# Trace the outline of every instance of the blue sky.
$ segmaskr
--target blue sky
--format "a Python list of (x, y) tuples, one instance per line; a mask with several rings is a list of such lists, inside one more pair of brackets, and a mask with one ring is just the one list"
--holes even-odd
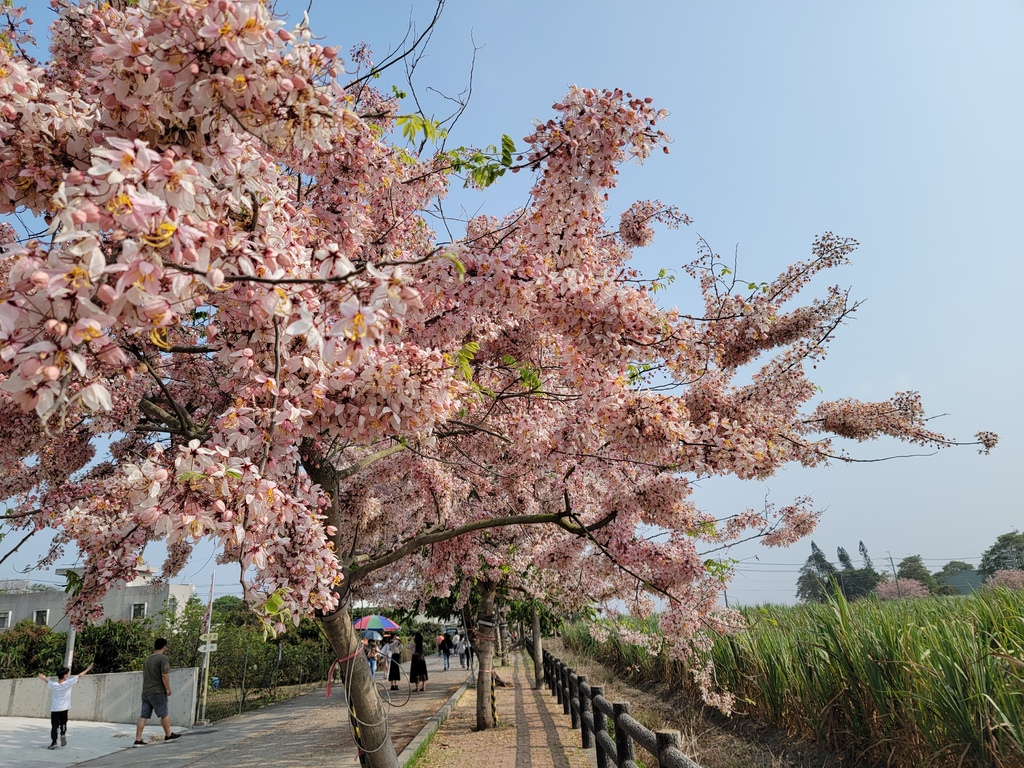
[[(882, 400), (899, 390), (919, 389), (938, 429), (965, 440), (982, 428), (1000, 433), (1002, 443), (987, 458), (966, 447), (931, 456), (803, 471), (791, 468), (764, 484), (718, 479), (701, 482), (697, 500), (720, 515), (770, 500), (782, 505), (797, 495), (810, 494), (827, 511), (813, 539), (832, 557), (838, 545), (854, 553), (863, 539), (877, 565), (918, 553), (934, 571), (951, 558), (975, 562), (998, 535), (1024, 524), (1017, 482), (1024, 429), (1017, 296), (1024, 279), (1019, 223), (1024, 206), (1024, 47), (1024, 5), (1014, 2), (773, 2), (517, 2), (449, 0), (415, 78), (421, 93), (441, 117), (442, 103), (427, 88), (453, 94), (463, 89), (472, 71), (474, 94), (451, 139), (456, 144), (491, 145), (507, 133), (519, 142), (571, 85), (622, 88), (670, 110), (671, 153), (627, 169), (610, 203), (615, 214), (637, 199), (658, 198), (690, 214), (695, 224), (682, 232), (663, 233), (637, 256), (646, 272), (678, 268), (693, 257), (698, 234), (722, 254), (738, 253), (743, 278), (771, 279), (790, 262), (807, 256), (814, 235), (829, 230), (861, 241), (852, 265), (828, 277), (865, 303), (839, 335), (816, 378), (827, 396)], [(422, 28), (432, 13), (433, 2), (346, 2), (313, 0), (310, 16), (313, 31), (343, 52), (365, 39), (379, 58), (400, 41), (411, 18)], [(736, 549), (741, 562), (729, 600), (748, 603), (791, 601), (809, 542), (786, 550)], [(499, 214), (524, 203), (529, 178), (513, 176), (483, 193), (459, 194), (448, 206)], [(899, 444), (853, 445), (852, 454), (867, 459), (914, 452)], [(212, 562), (200, 557), (184, 573), (205, 597)], [(666, 294), (665, 303), (692, 308), (695, 296), (682, 277)], [(51, 15), (43, 2), (29, 3), (39, 33)], [(218, 594), (233, 593), (237, 575), (224, 568)], [(297, 20), (308, 3), (277, 2)], [(397, 72), (378, 83), (402, 83)], [(5, 563), (0, 578), (15, 576)]]

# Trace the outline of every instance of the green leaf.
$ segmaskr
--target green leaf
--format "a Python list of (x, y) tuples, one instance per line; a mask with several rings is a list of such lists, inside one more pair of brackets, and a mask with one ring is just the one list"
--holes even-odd
[(453, 252), (443, 253), (441, 257), (450, 260), (453, 264), (460, 279), (464, 277), (466, 270), (464, 265)]
[(264, 607), (268, 614), (273, 615), (278, 614), (283, 606), (283, 599), (280, 594), (275, 592), (267, 600)]
[(732, 566), (738, 561), (731, 558), (727, 558), (723, 560), (718, 560), (711, 558), (704, 561), (705, 570), (711, 575), (719, 580), (724, 582), (728, 577), (731, 572)]
[(435, 141), (440, 138), (447, 136), (447, 132), (441, 129), (438, 121), (429, 120), (419, 115), (413, 114), (398, 116), (395, 120), (395, 124), (401, 128), (402, 135), (413, 144), (417, 141), (420, 134), (428, 141)]
[(503, 135), (501, 142), (501, 164), (506, 167), (512, 167), (512, 158), (515, 148), (513, 140), (507, 135)]
[(71, 569), (68, 569), (65, 574), (66, 580), (64, 591), (68, 594), (77, 596), (81, 591), (83, 587), (83, 581), (80, 574), (76, 571)]
[(456, 365), (460, 377), (466, 381), (471, 381), (473, 377), (473, 371), (470, 364), (476, 354), (479, 350), (479, 344), (476, 342), (468, 342), (457, 352)]

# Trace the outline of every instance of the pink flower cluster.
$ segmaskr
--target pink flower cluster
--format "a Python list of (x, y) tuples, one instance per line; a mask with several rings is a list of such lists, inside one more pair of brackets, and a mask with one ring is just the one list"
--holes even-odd
[(1008, 569), (1003, 569), (997, 571), (987, 578), (984, 584), (988, 587), (999, 587), (1008, 589), (1019, 590), (1024, 589), (1024, 571)]
[(914, 599), (929, 598), (931, 594), (927, 587), (919, 581), (914, 579), (899, 578), (891, 581), (883, 581), (875, 588), (874, 593), (877, 598), (884, 601), (898, 599)]
[[(620, 90), (572, 89), (526, 139), (525, 165), (537, 173), (529, 205), (504, 217), (476, 216), (453, 243), (441, 243), (423, 214), (444, 196), (451, 171), (450, 154), (416, 155), (392, 139), (401, 105), (359, 81), (344, 86), (337, 52), (318, 44), (305, 24), (288, 30), (260, 0), (102, 4), (56, 0), (50, 63), (38, 67), (13, 45), (0, 48), (0, 213), (28, 210), (48, 222), (48, 236), (19, 243), (7, 224), (0, 231), (0, 495), (13, 497), (11, 525), (58, 532), (50, 562), (72, 543), (84, 554), (86, 588), (71, 609), (76, 622), (95, 618), (105, 589), (130, 573), (153, 539), (168, 543), (165, 577), (180, 572), (198, 540), (211, 538), (241, 573), (248, 598), (275, 632), (284, 620), (336, 608), (338, 587), (411, 604), (424, 595), (468, 594), (474, 580), (496, 580), (565, 609), (614, 601), (643, 616), (665, 601), (661, 622), (674, 654), (695, 658), (709, 633), (737, 627), (736, 616), (716, 604), (732, 573), (723, 549), (748, 536), (779, 547), (810, 533), (818, 516), (811, 500), (718, 516), (697, 507), (692, 481), (713, 475), (766, 478), (791, 461), (814, 466), (830, 456), (830, 435), (861, 440), (883, 435), (941, 446), (913, 392), (876, 405), (839, 400), (802, 412), (816, 391), (806, 371), (822, 359), (832, 334), (853, 308), (843, 289), (800, 303), (812, 278), (846, 262), (856, 242), (827, 233), (812, 243), (811, 257), (764, 284), (740, 281), (708, 246), (685, 269), (702, 291), (703, 306), (692, 315), (658, 306), (657, 285), (631, 265), (632, 249), (650, 243), (655, 223), (671, 228), (690, 221), (675, 208), (645, 199), (628, 207), (615, 231), (606, 223), (608, 201), (623, 164), (667, 147), (660, 108)], [(713, 669), (696, 667), (714, 699)], [(368, 50), (358, 49), (353, 64), (369, 67)], [(110, 461), (91, 463), (109, 445)]]

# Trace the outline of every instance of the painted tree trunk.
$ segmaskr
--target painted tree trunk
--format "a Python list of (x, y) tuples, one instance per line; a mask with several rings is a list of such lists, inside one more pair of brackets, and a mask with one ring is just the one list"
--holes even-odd
[(361, 643), (353, 627), (348, 605), (335, 613), (320, 620), (337, 658), (344, 659), (355, 652), (355, 656), (340, 665), (342, 682), (346, 681), (350, 719), (354, 717), (358, 744), (367, 752), (364, 764), (370, 768), (398, 768), (398, 761), (385, 718), (386, 713), (373, 681), (365, 654), (361, 652)]
[(495, 608), (496, 583), (488, 581), (480, 584), (481, 601), (478, 613), (476, 647), (478, 661), (477, 698), (477, 730), (491, 729), (496, 725), (491, 704), (492, 678), (495, 638), (498, 629)]
[(532, 611), (532, 623), (534, 670), (535, 688), (541, 688), (544, 683), (544, 677), (542, 638), (541, 631), (540, 614), (538, 606), (535, 604)]
[[(357, 735), (357, 743), (367, 752), (361, 765), (371, 768), (398, 768), (398, 761), (388, 728), (385, 709), (373, 681), (365, 654), (361, 652), (362, 644), (353, 626), (348, 603), (345, 599), (336, 612), (320, 619), (326, 635), (337, 658), (346, 660), (340, 665), (342, 680), (347, 682), (346, 692), (350, 718)], [(309, 475), (327, 494), (330, 503), (324, 511), (329, 525), (338, 529), (333, 538), (336, 552), (342, 551), (342, 527), (339, 500), (341, 474), (331, 463), (313, 451), (311, 444), (306, 443), (303, 465)]]

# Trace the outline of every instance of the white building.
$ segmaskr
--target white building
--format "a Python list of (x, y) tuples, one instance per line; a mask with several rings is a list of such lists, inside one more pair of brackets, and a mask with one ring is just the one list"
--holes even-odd
[[(173, 599), (176, 612), (180, 613), (195, 589), (190, 585), (156, 584), (152, 582), (153, 570), (145, 565), (136, 567), (137, 577), (130, 583), (122, 583), (109, 591), (103, 601), (104, 619), (119, 620), (139, 620), (156, 615)], [(28, 618), (37, 624), (48, 626), (57, 631), (67, 631), (70, 625), (63, 606), (68, 596), (62, 591), (33, 589), (27, 580), (0, 581), (0, 631), (7, 629)], [(58, 569), (58, 576), (66, 573), (66, 569)]]

